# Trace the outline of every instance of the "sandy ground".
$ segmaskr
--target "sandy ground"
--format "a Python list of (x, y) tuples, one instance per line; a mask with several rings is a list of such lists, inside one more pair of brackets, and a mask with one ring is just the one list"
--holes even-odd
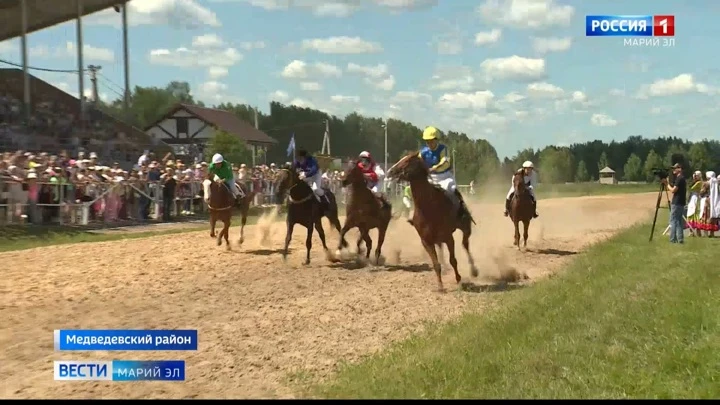
[[(353, 361), (422, 328), (426, 321), (450, 319), (468, 309), (481, 310), (491, 307), (497, 292), (457, 292), (451, 271), (443, 276), (450, 293), (434, 293), (435, 281), (415, 230), (402, 220), (391, 226), (384, 250), (388, 265), (353, 270), (326, 262), (316, 233), (312, 265), (303, 267), (305, 230), (296, 228), (287, 264), (278, 253), (284, 237), (283, 223), (249, 226), (246, 244), (229, 252), (216, 246), (206, 231), (113, 242), (57, 246), (0, 254), (2, 273), (0, 284), (0, 398), (238, 398), (293, 397), (293, 380), (309, 374), (326, 377), (341, 360)], [(543, 200), (540, 206), (541, 217), (531, 225), (529, 251), (522, 253), (512, 248), (512, 224), (502, 216), (501, 205), (475, 204), (471, 208), (479, 224), (470, 242), (482, 275), (494, 275), (500, 267), (514, 267), (530, 276), (529, 284), (554, 272), (583, 248), (651, 215), (656, 198), (653, 193), (602, 197)], [(200, 349), (196, 352), (53, 352), (53, 329), (199, 329)], [(118, 383), (53, 381), (53, 360), (182, 359), (187, 360), (186, 383), (154, 382)], [(461, 275), (469, 275), (465, 252), (458, 252)], [(325, 225), (330, 243), (335, 247), (338, 236)], [(260, 241), (263, 228), (270, 231), (269, 241)], [(237, 228), (231, 229), (231, 240), (239, 238)]]

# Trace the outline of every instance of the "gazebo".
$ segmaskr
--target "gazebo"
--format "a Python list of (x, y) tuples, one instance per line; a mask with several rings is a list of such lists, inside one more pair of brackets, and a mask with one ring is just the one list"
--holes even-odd
[(613, 185), (617, 184), (617, 180), (615, 176), (615, 171), (609, 167), (606, 166), (606, 167), (600, 170), (599, 173), (599, 183), (602, 184), (609, 184)]

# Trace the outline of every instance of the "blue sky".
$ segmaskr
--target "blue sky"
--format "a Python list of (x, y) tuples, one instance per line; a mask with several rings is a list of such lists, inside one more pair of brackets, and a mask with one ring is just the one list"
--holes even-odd
[[(224, 101), (249, 103), (267, 111), (269, 100), (314, 107), (341, 116), (351, 112), (404, 119), (422, 127), (428, 125), (465, 132), (471, 137), (488, 139), (503, 157), (523, 148), (601, 139), (608, 141), (638, 134), (649, 136), (673, 135), (693, 140), (715, 137), (712, 131), (720, 111), (717, 45), (711, 38), (720, 38), (720, 27), (710, 21), (720, 5), (673, 1), (489, 0), (132, 0), (129, 7), (130, 85), (163, 86), (170, 80), (188, 80), (196, 97), (211, 104)], [(622, 38), (584, 37), (586, 14), (668, 14), (676, 16), (675, 47), (625, 47)], [(84, 19), (85, 64), (101, 64), (100, 92), (103, 99), (117, 98), (123, 84), (120, 15), (109, 9)], [(77, 70), (74, 21), (30, 35), (30, 66)], [(77, 94), (77, 76), (63, 73), (32, 72), (71, 93)], [(19, 40), (0, 43), (0, 59), (20, 62)]]

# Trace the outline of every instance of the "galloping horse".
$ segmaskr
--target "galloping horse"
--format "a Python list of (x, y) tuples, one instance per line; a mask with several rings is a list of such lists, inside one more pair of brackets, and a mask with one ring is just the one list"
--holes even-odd
[(514, 239), (514, 244), (520, 251), (520, 236), (519, 223), (522, 222), (524, 230), (523, 236), (524, 240), (523, 248), (527, 246), (528, 234), (529, 226), (534, 214), (534, 208), (532, 198), (528, 189), (524, 181), (524, 174), (522, 168), (514, 174), (513, 178), (514, 194), (511, 203), (510, 218), (514, 225), (515, 230)]
[[(287, 228), (283, 255), (283, 259), (287, 258), (288, 249), (292, 236), (294, 225), (299, 224), (307, 228), (306, 246), (307, 250), (305, 265), (310, 264), (310, 253), (312, 245), (313, 226), (317, 231), (321, 240), (324, 250), (328, 252), (322, 221), (323, 216), (327, 217), (332, 225), (340, 232), (340, 225), (336, 200), (334, 194), (326, 188), (324, 191), (329, 203), (318, 201), (312, 188), (298, 177), (297, 173), (286, 168), (279, 171), (276, 181), (278, 193), (278, 200), (281, 201), (288, 194), (288, 209), (286, 221)], [(347, 246), (347, 241), (343, 246)]]
[(379, 263), (382, 248), (389, 223), (392, 217), (392, 206), (382, 198), (375, 195), (367, 186), (366, 180), (356, 162), (351, 161), (342, 181), (343, 187), (349, 187), (349, 197), (347, 203), (345, 222), (340, 232), (340, 240), (338, 250), (347, 245), (344, 238), (345, 234), (351, 229), (357, 227), (360, 231), (360, 236), (357, 241), (358, 252), (360, 252), (360, 243), (365, 240), (366, 250), (366, 258), (369, 258), (372, 246), (372, 240), (369, 234), (370, 229), (378, 228), (378, 244), (375, 251), (376, 263)]
[(418, 152), (411, 152), (394, 165), (388, 172), (388, 176), (410, 182), (414, 209), (412, 220), (407, 221), (415, 227), (421, 239), (423, 246), (430, 257), (437, 277), (438, 291), (444, 291), (441, 274), (441, 267), (436, 249), (436, 245), (441, 248), (443, 243), (447, 245), (450, 256), (449, 260), (455, 274), (456, 282), (461, 283), (461, 278), (457, 268), (457, 260), (455, 256), (455, 242), (453, 236), (454, 230), (459, 229), (463, 234), (462, 244), (468, 255), (471, 273), (475, 278), (479, 273), (469, 248), (469, 239), (471, 235), (471, 227), (474, 221), (468, 213), (459, 218), (454, 203), (443, 189), (430, 183), (428, 178), (429, 172), (422, 159), (418, 156)]
[(242, 185), (241, 188), (245, 194), (243, 198), (235, 200), (232, 193), (227, 187), (224, 182), (217, 180), (213, 181), (214, 175), (209, 174), (203, 183), (203, 189), (206, 199), (209, 192), (208, 208), (210, 216), (211, 237), (216, 237), (215, 228), (217, 220), (223, 221), (223, 228), (217, 235), (217, 245), (221, 246), (223, 237), (226, 243), (226, 249), (231, 250), (229, 239), (229, 230), (233, 213), (235, 207), (239, 208), (241, 215), (241, 235), (238, 244), (244, 243), (244, 226), (246, 225), (249, 209), (255, 193), (254, 191), (248, 192)]

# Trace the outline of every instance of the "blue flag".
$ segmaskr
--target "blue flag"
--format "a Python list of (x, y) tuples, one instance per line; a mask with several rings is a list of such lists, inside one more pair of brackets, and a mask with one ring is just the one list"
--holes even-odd
[(290, 140), (287, 150), (287, 156), (292, 156), (294, 152), (295, 148), (295, 144), (294, 133), (293, 133)]

